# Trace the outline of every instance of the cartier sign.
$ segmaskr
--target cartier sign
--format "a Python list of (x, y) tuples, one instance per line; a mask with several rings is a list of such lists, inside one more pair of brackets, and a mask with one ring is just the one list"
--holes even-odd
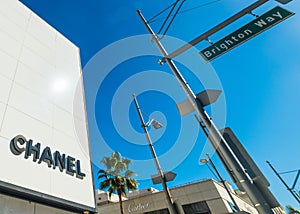
[(27, 159), (32, 156), (33, 162), (37, 162), (39, 165), (43, 162), (47, 164), (49, 168), (58, 169), (62, 172), (64, 171), (71, 176), (76, 175), (77, 178), (83, 179), (86, 175), (81, 171), (80, 160), (77, 160), (73, 157), (57, 151), (52, 152), (50, 147), (47, 146), (43, 148), (40, 143), (34, 144), (31, 139), (27, 140), (23, 135), (18, 135), (12, 139), (10, 143), (10, 148), (11, 152), (15, 155), (20, 155), (24, 152), (24, 158)]
[(133, 202), (129, 204), (128, 207), (128, 211), (129, 213), (134, 212), (139, 212), (139, 213), (143, 210), (147, 209), (149, 207), (149, 203), (148, 202), (146, 203), (141, 203), (135, 204), (135, 202)]

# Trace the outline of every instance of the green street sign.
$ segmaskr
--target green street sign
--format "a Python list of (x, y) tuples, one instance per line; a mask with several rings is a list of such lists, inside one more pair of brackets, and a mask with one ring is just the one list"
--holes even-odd
[(259, 17), (252, 21), (230, 34), (213, 44), (198, 53), (204, 58), (204, 60), (208, 62), (225, 53), (255, 36), (277, 24), (295, 14), (279, 6), (277, 6), (263, 14)]

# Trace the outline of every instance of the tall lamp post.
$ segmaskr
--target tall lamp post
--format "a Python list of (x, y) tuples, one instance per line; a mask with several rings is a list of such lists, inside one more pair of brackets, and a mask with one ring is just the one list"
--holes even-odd
[[(228, 165), (231, 169), (236, 181), (240, 184), (247, 194), (259, 213), (260, 214), (273, 214), (271, 206), (267, 201), (267, 199), (259, 189), (259, 188), (254, 182), (243, 165), (218, 129), (211, 118), (204, 109), (205, 106), (212, 103), (210, 99), (208, 99), (210, 90), (205, 91), (199, 94), (195, 94), (189, 86), (188, 84), (173, 61), (169, 56), (167, 52), (160, 41), (159, 37), (154, 32), (142, 14), (141, 11), (137, 10), (137, 13), (146, 28), (151, 36), (153, 42), (154, 42), (161, 53), (163, 58), (160, 62), (165, 62), (169, 67), (178, 82), (186, 95), (188, 99), (184, 104), (178, 106), (179, 109), (181, 109), (181, 115), (183, 116), (188, 113), (195, 111), (201, 120), (205, 129), (210, 135), (211, 142), (214, 148), (217, 148), (224, 157)], [(190, 110), (185, 110), (186, 104), (189, 104)]]
[(167, 52), (161, 43), (158, 37), (154, 32), (140, 11), (138, 9), (137, 13), (151, 36), (153, 41), (161, 53), (165, 62), (166, 62), (178, 82), (183, 90), (187, 97), (192, 110), (196, 111), (202, 122), (205, 128), (210, 135), (213, 146), (214, 147), (219, 149), (220, 153), (222, 153), (226, 159), (236, 178), (248, 195), (251, 201), (254, 205), (260, 214), (273, 214), (272, 210), (270, 206), (262, 194), (257, 187), (253, 182), (247, 171), (241, 163), (228, 144), (214, 123), (211, 118), (204, 109), (204, 106), (212, 103), (209, 102), (205, 103), (201, 98), (201, 93), (196, 95), (192, 90), (174, 63), (172, 59), (168, 57), (168, 53)]
[(208, 158), (208, 160), (205, 158), (200, 159), (200, 162), (205, 164), (210, 163), (215, 172), (216, 172), (217, 176), (223, 185), (225, 189), (233, 203), (237, 211), (241, 211), (234, 198), (233, 197), (232, 193), (231, 193), (226, 184), (224, 180), (220, 174), (212, 160), (209, 155), (210, 154), (206, 154)]
[(162, 125), (157, 122), (153, 120), (149, 123), (146, 124), (143, 118), (142, 113), (135, 95), (133, 93), (133, 97), (134, 101), (140, 120), (142, 124), (142, 127), (146, 136), (151, 153), (158, 173), (160, 177), (161, 181), (166, 197), (169, 207), (170, 213), (173, 214), (179, 214), (179, 213), (175, 205), (174, 201), (168, 188), (166, 183), (167, 181), (165, 176), (162, 170), (160, 165), (150, 137), (147, 127), (151, 124), (157, 129), (162, 127)]

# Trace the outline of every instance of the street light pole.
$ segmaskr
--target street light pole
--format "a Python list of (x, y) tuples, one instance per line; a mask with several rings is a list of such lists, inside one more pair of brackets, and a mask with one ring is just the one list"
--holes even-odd
[(142, 115), (142, 113), (135, 95), (133, 95), (134, 102), (141, 122), (142, 123), (142, 127), (146, 136), (151, 153), (154, 160), (157, 171), (161, 179), (161, 181), (166, 197), (169, 207), (169, 209), (171, 214), (179, 214), (179, 213), (176, 208), (175, 205), (174, 201), (168, 188), (166, 183), (166, 179), (164, 174), (159, 163), (156, 153), (153, 146), (152, 141), (150, 137), (149, 133), (147, 129), (147, 125), (146, 125)]
[(220, 153), (222, 153), (226, 159), (227, 162), (232, 170), (236, 180), (238, 181), (246, 192), (248, 194), (249, 198), (260, 214), (273, 214), (272, 210), (270, 206), (264, 197), (258, 189), (256, 185), (254, 185), (253, 181), (247, 172), (220, 132), (217, 128), (212, 120), (205, 110), (204, 111), (203, 105), (193, 92), (172, 60), (173, 59), (168, 58), (168, 54), (161, 43), (158, 37), (151, 28), (139, 10), (138, 9), (137, 13), (151, 36), (153, 41), (157, 46), (162, 55), (163, 59), (167, 63), (173, 74), (179, 83), (181, 87), (184, 91), (190, 103), (200, 118), (211, 137), (212, 141), (213, 147), (219, 149)]
[(208, 158), (208, 162), (206, 159), (201, 159), (200, 162), (205, 163), (209, 162), (215, 171), (219, 179), (223, 185), (225, 189), (233, 203), (237, 211), (241, 211), (235, 200), (232, 195), (232, 194), (228, 188), (224, 180), (219, 172), (216, 167), (209, 155), (210, 154), (206, 154)]

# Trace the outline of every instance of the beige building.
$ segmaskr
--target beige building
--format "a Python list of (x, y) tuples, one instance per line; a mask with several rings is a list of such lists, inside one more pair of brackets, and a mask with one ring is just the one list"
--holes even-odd
[[(201, 181), (177, 187), (170, 189), (171, 193), (181, 214), (218, 214), (231, 213), (236, 211), (228, 193), (222, 184), (211, 179)], [(129, 214), (168, 214), (167, 203), (164, 191), (159, 191), (153, 188), (149, 188), (130, 193), (128, 193), (126, 198), (124, 198), (123, 203), (124, 213)], [(98, 212), (101, 214), (113, 214), (120, 213), (120, 210), (118, 201), (118, 197), (114, 195), (109, 199), (108, 194), (99, 190), (97, 192), (97, 198)], [(240, 209), (248, 213), (256, 214), (258, 213), (249, 200), (246, 195), (241, 192), (234, 191), (228, 182), (228, 188)]]

